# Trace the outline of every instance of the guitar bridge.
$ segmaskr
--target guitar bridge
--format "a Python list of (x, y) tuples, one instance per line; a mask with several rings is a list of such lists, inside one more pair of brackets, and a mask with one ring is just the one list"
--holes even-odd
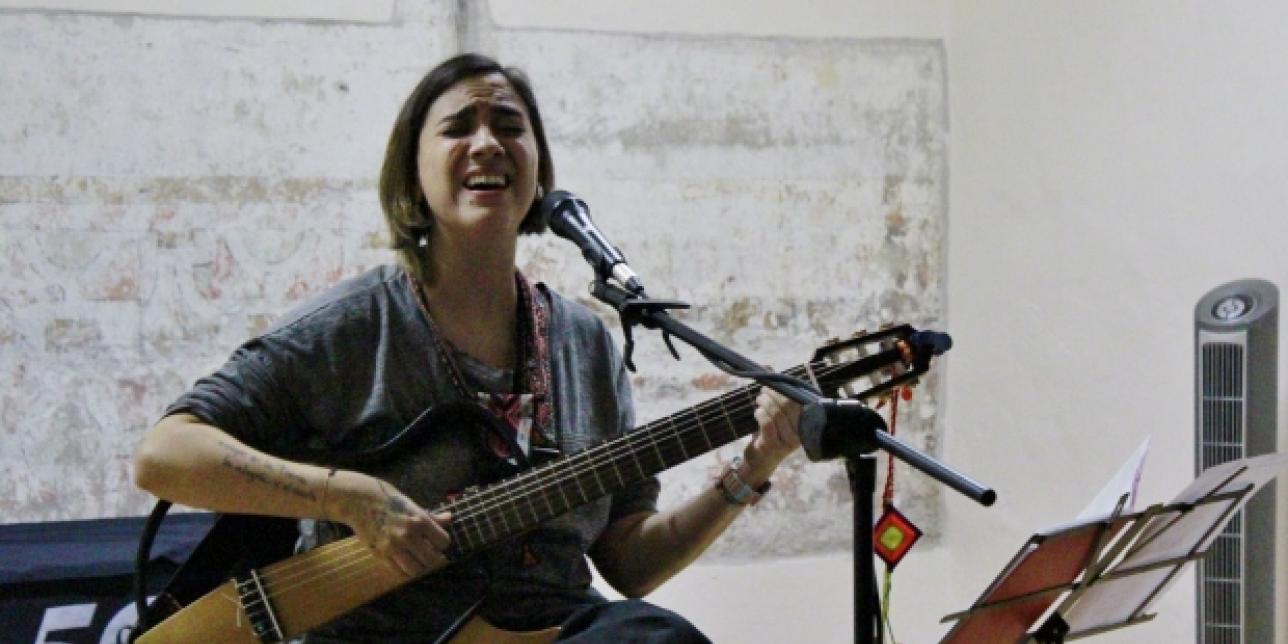
[(285, 637), (263, 585), (262, 580), (256, 570), (251, 569), (248, 574), (234, 577), (235, 584), (243, 611), (254, 634), (260, 641), (269, 644), (283, 641)]

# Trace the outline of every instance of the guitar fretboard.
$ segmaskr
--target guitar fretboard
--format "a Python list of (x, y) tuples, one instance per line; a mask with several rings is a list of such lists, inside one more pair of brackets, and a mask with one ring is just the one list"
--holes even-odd
[[(464, 555), (523, 532), (576, 508), (645, 480), (653, 475), (750, 434), (757, 429), (754, 415), (757, 385), (742, 387), (671, 416), (654, 421), (625, 435), (540, 466), (457, 499), (443, 509), (450, 509), (454, 516), (449, 529), (456, 553)], [(802, 366), (786, 372), (799, 377), (805, 374)]]

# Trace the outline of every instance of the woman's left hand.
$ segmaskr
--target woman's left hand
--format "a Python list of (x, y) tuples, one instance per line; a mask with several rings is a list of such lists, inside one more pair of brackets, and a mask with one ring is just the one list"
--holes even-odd
[(776, 464), (800, 446), (799, 424), (802, 406), (777, 392), (763, 387), (756, 400), (758, 406), (754, 413), (760, 429), (753, 438), (748, 451), (765, 460)]

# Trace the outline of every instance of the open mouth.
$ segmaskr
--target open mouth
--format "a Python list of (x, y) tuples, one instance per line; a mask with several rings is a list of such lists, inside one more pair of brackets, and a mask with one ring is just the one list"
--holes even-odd
[(510, 184), (510, 178), (503, 174), (475, 174), (466, 178), (462, 185), (466, 189), (474, 191), (482, 191), (501, 190), (507, 188)]

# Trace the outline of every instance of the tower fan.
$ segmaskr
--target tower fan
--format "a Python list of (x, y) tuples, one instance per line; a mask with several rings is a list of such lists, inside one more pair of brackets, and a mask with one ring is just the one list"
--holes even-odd
[[(1274, 285), (1264, 280), (1248, 279), (1224, 284), (1205, 295), (1196, 306), (1196, 468), (1199, 473), (1222, 463), (1281, 450), (1276, 418), (1277, 376), (1278, 291)], [(1203, 644), (1288, 644), (1283, 614), (1288, 606), (1288, 535), (1282, 534), (1288, 524), (1288, 486), (1271, 484), (1262, 490), (1233, 518), (1212, 545), (1206, 557), (1199, 562), (1197, 578), (1197, 641)]]

